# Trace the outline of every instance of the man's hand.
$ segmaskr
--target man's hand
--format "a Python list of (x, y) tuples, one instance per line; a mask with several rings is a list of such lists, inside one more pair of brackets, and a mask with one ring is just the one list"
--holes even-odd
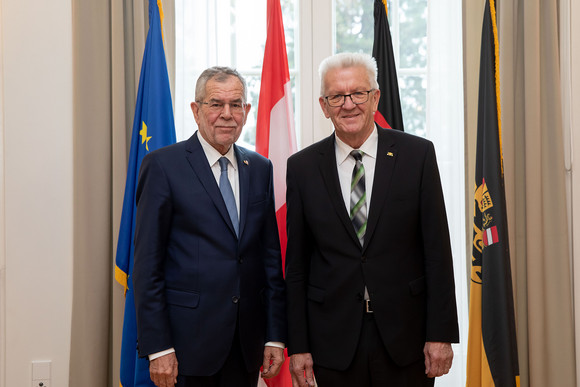
[(430, 378), (441, 376), (448, 373), (451, 367), (453, 358), (453, 351), (450, 343), (434, 342), (426, 342), (424, 349), (425, 359), (425, 374)]
[(261, 376), (265, 379), (272, 378), (278, 374), (284, 361), (284, 350), (280, 348), (271, 346), (264, 346), (263, 370)]
[(157, 387), (173, 387), (177, 383), (178, 367), (177, 359), (175, 353), (171, 353), (150, 361), (150, 375), (151, 379)]
[(299, 354), (295, 354), (290, 357), (290, 362), (289, 369), (291, 374), (293, 387), (306, 387), (315, 386), (313, 371), (313, 362), (312, 357), (310, 353), (301, 353)]

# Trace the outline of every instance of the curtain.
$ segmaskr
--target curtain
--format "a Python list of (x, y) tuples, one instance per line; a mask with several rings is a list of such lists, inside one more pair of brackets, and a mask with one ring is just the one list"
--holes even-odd
[(111, 266), (111, 215), (110, 211), (111, 199), (111, 138), (110, 134), (111, 112), (111, 74), (110, 57), (109, 4), (105, 2), (85, 2), (81, 0), (74, 0), (72, 4), (73, 14), (73, 73), (74, 175), (74, 218), (73, 303), (71, 329), (71, 352), (69, 378), (71, 386), (104, 386), (108, 385), (109, 355), (109, 333)]
[(564, 161), (559, 42), (559, 1), (547, 0), (498, 1), (498, 26), (499, 30), (503, 147), (512, 268), (514, 278), (521, 386), (576, 386), (571, 269), (566, 202), (566, 170)]
[(462, 43), (460, 39), (449, 39), (450, 36), (462, 36), (462, 10), (461, 3), (454, 0), (429, 0), (428, 5), (428, 35), (427, 116), (427, 137), (434, 142), (443, 186), (453, 254), (457, 305), (461, 340), (459, 344), (453, 344), (454, 357), (453, 364), (449, 374), (436, 379), (435, 387), (465, 386), (468, 323), (467, 268), (466, 240), (465, 227), (466, 223), (465, 196), (464, 129), (464, 111), (456, 107), (463, 105), (463, 82)]
[[(75, 189), (74, 218), (73, 308), (72, 319), (70, 373), (70, 385), (91, 387), (118, 386), (124, 302), (123, 288), (114, 281), (114, 261), (124, 192), (131, 132), (137, 90), (148, 25), (148, 0), (135, 0), (96, 2), (73, 0), (74, 72), (73, 80), (75, 141), (74, 146), (74, 185)], [(170, 80), (174, 80), (174, 0), (164, 0), (163, 4), (165, 13), (164, 33)]]
[(114, 279), (115, 255), (121, 217), (129, 152), (130, 139), (139, 75), (140, 63), (139, 52), (143, 53), (146, 33), (146, 0), (126, 0), (121, 2), (117, 1), (110, 1), (111, 7), (110, 21), (111, 37), (111, 66), (112, 70), (110, 99), (112, 112), (111, 130), (111, 151), (110, 155), (112, 160), (111, 181), (111, 212), (112, 216), (111, 233), (112, 244), (109, 251), (111, 268), (109, 285), (111, 289), (111, 324), (110, 381), (109, 386), (118, 386), (120, 379), (120, 352), (122, 339), (124, 308), (124, 292), (122, 288)]

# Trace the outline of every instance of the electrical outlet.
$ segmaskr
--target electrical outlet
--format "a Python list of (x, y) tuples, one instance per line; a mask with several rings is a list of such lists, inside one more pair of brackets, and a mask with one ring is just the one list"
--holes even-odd
[(51, 387), (51, 380), (50, 382), (51, 374), (51, 361), (32, 361), (32, 387)]

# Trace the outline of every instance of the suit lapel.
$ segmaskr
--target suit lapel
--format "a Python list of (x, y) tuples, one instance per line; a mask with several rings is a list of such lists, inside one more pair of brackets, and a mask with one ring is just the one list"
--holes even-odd
[(343, 198), (338, 175), (335, 146), (335, 134), (331, 134), (322, 148), (320, 155), (321, 159), (319, 166), (321, 174), (329, 196), (330, 200), (333, 205), (338, 216), (351, 238), (356, 244), (361, 245), (356, 235), (347, 210)]
[(249, 186), (250, 166), (249, 161), (243, 149), (235, 145), (234, 146), (234, 152), (236, 157), (238, 170), (240, 199), (240, 211), (239, 236), (243, 235), (244, 226), (246, 221), (249, 197)]
[(368, 241), (371, 239), (376, 228), (377, 223), (385, 203), (397, 158), (398, 149), (393, 139), (388, 133), (388, 129), (378, 128), (378, 144), (374, 178), (372, 191), (370, 212), (368, 215), (367, 227), (365, 235), (365, 249), (368, 245)]
[(217, 183), (208, 163), (207, 158), (199, 141), (197, 132), (191, 136), (186, 145), (186, 157), (191, 167), (214, 204), (216, 208), (235, 236), (235, 231)]

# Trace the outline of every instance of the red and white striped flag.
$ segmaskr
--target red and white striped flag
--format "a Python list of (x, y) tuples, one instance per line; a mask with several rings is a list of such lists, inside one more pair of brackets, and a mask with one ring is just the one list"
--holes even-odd
[[(290, 80), (280, 0), (268, 0), (267, 7), (267, 36), (262, 71), (261, 86), (258, 107), (256, 137), (256, 151), (271, 160), (273, 164), (275, 200), (276, 213), (280, 238), (283, 266), (284, 265), (287, 240), (286, 231), (286, 204), (285, 199), (286, 183), (286, 159), (297, 150), (296, 139), (294, 127), (294, 115)], [(266, 384), (270, 387), (291, 387), (291, 379), (286, 361), (277, 377), (267, 380)]]

